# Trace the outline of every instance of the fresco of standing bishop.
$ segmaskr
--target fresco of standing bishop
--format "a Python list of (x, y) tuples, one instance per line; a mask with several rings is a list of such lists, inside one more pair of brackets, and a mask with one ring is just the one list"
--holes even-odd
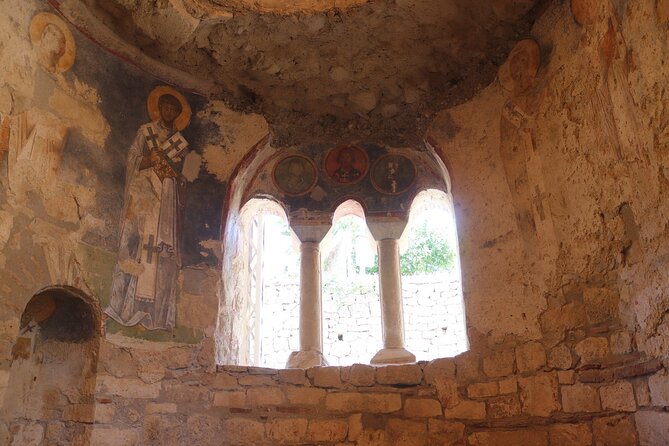
[(148, 104), (149, 114), (154, 121), (141, 126), (129, 150), (127, 166), (119, 255), (113, 276), (110, 302), (104, 313), (125, 327), (139, 324), (150, 330), (159, 329), (172, 330), (175, 324), (176, 291), (180, 262), (178, 215), (179, 206), (178, 187), (186, 182), (181, 172), (182, 162), (188, 151), (188, 143), (180, 132), (189, 123), (191, 112), (190, 107), (182, 95), (170, 87), (158, 87), (151, 93)]

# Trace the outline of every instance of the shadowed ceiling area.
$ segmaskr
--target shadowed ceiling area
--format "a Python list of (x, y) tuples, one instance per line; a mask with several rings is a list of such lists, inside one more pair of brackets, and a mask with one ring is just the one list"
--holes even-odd
[[(473, 1), (431, 0), (298, 0), (289, 2), (238, 0), (66, 0), (63, 4), (84, 6), (100, 26), (109, 28), (119, 37), (151, 57), (196, 79), (213, 82), (212, 96), (229, 102), (235, 109), (262, 113), (271, 125), (275, 144), (279, 146), (306, 142), (367, 140), (394, 145), (414, 145), (423, 138), (426, 127), (438, 111), (467, 100), (495, 79), (496, 70), (516, 41), (526, 34), (539, 8), (537, 0), (477, 0)], [(87, 29), (94, 38), (100, 29)]]
[(208, 3), (223, 8), (234, 9), (232, 8), (241, 9), (245, 8), (262, 12), (282, 14), (298, 12), (310, 12), (325, 11), (337, 8), (344, 9), (357, 5), (368, 3), (369, 0), (271, 0), (201, 0), (200, 3)]

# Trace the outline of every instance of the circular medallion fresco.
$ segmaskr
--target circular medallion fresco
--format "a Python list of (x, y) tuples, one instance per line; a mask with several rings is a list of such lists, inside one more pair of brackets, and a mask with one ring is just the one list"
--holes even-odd
[(390, 154), (383, 156), (376, 161), (371, 170), (371, 178), (373, 186), (381, 193), (392, 195), (397, 195), (402, 193), (409, 189), (413, 184), (416, 178), (416, 169), (414, 163), (408, 158), (402, 155)]
[(288, 155), (277, 162), (273, 172), (273, 178), (276, 185), (285, 195), (296, 196), (303, 195), (311, 191), (316, 184), (318, 176), (316, 167), (313, 161), (306, 157), (299, 155)]
[(325, 158), (324, 165), (325, 172), (329, 179), (338, 184), (346, 185), (355, 184), (364, 178), (368, 171), (369, 161), (366, 152), (359, 148), (354, 146), (340, 146), (329, 151)]

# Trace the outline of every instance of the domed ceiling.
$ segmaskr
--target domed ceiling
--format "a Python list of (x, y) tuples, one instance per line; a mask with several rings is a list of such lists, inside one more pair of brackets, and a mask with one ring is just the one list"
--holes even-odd
[[(467, 100), (491, 82), (514, 42), (526, 35), (544, 0), (143, 0), (64, 0), (61, 6), (74, 5), (93, 15), (101, 27), (109, 28), (120, 38), (158, 61), (187, 73), (194, 79), (209, 81), (214, 87), (204, 93), (226, 101), (236, 109), (262, 113), (271, 125), (275, 145), (364, 140), (398, 146), (415, 145), (423, 138), (426, 127), (436, 112)], [(95, 39), (97, 29), (87, 29)]]

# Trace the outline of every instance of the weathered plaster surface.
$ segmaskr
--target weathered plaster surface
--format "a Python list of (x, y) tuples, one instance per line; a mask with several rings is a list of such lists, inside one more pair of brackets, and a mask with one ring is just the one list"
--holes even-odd
[(269, 133), (269, 127), (263, 117), (259, 115), (246, 115), (230, 110), (222, 101), (211, 101), (199, 114), (199, 118), (209, 120), (218, 126), (218, 132), (214, 142), (203, 148), (203, 158), (206, 170), (213, 175), (220, 181), (228, 181), (235, 168), (250, 149)]
[[(263, 138), (268, 128), (260, 117), (239, 115), (216, 102), (188, 95), (197, 113), (187, 136), (206, 163), (191, 188), (187, 263), (179, 278), (178, 327), (171, 334), (122, 329), (108, 324), (101, 348), (86, 351), (100, 357), (95, 396), (84, 402), (68, 399), (62, 388), (53, 394), (60, 407), (0, 426), (0, 438), (18, 442), (67, 441), (80, 434), (92, 444), (157, 444), (228, 441), (232, 444), (283, 444), (305, 442), (357, 444), (537, 444), (660, 444), (666, 438), (667, 372), (669, 326), (667, 202), (669, 137), (669, 73), (663, 61), (669, 58), (666, 1), (617, 1), (576, 23), (567, 2), (552, 2), (530, 33), (541, 48), (542, 64), (528, 91), (513, 96), (495, 82), (477, 92), (471, 101), (441, 112), (426, 135), (449, 169), (459, 231), (464, 295), (472, 351), (451, 360), (393, 368), (347, 368), (280, 371), (231, 367), (214, 372), (215, 361), (234, 361), (240, 354), (235, 340), (246, 322), (231, 296), (244, 286), (244, 276), (231, 275), (244, 261), (232, 247), (239, 246), (239, 209), (252, 178), (230, 178), (231, 172), (258, 141), (263, 149), (247, 165), (254, 172), (277, 153)], [(77, 34), (77, 60), (71, 70), (57, 75), (43, 70), (33, 54), (27, 30), (33, 13), (47, 9), (41, 1), (10, 2), (0, 18), (1, 93), (0, 190), (0, 394), (8, 385), (20, 318), (30, 297), (50, 285), (74, 285), (104, 308), (117, 251), (127, 147), (138, 126), (145, 121), (145, 95), (159, 82), (105, 53)], [(20, 116), (40, 119), (56, 138), (64, 126), (68, 136), (55, 172), (22, 165), (16, 173), (9, 161), (12, 137)], [(229, 209), (223, 250), (218, 252), (222, 209)], [(58, 349), (55, 361), (69, 372), (67, 349)], [(272, 26), (292, 26), (288, 18), (271, 18)], [(304, 125), (317, 134), (324, 128), (305, 118)], [(499, 51), (488, 57), (500, 63), (507, 53)]]
[[(3, 132), (0, 166), (0, 318), (7, 325), (0, 338), (10, 346), (18, 328), (16, 322), (30, 297), (44, 287), (55, 285), (73, 285), (97, 300), (102, 309), (108, 304), (112, 273), (119, 248), (119, 231), (124, 192), (127, 151), (139, 126), (147, 121), (146, 96), (159, 82), (104, 51), (72, 28), (76, 45), (74, 65), (62, 73), (52, 73), (40, 64), (30, 39), (29, 29), (32, 17), (39, 11), (53, 11), (43, 1), (9, 2), (1, 20), (4, 39), (0, 53), (5, 61), (0, 69)], [(183, 132), (194, 148), (187, 174), (190, 182), (181, 202), (184, 209), (184, 251), (180, 281), (184, 299), (178, 298), (178, 326), (175, 333), (150, 333), (109, 323), (109, 330), (143, 338), (197, 342), (205, 336), (212, 336), (217, 303), (216, 291), (220, 277), (219, 263), (221, 214), (230, 166), (268, 132), (263, 118), (235, 113), (218, 103), (207, 104), (206, 99), (193, 95), (186, 95), (196, 114)], [(31, 145), (52, 154), (45, 157), (30, 154), (23, 149)], [(9, 349), (3, 349), (2, 364), (6, 368), (10, 362)], [(229, 159), (217, 152), (229, 153)]]
[(363, 140), (397, 146), (418, 144), (434, 114), (445, 106), (464, 102), (493, 79), (496, 68), (514, 40), (529, 29), (529, 24), (544, 2), (531, 0), (515, 1), (510, 0), (455, 2), (432, 0), (390, 2), (386, 1), (324, 1), (274, 2), (175, 0), (159, 2), (92, 1), (80, 2), (70, 0), (63, 3), (63, 11), (75, 22), (86, 14), (99, 22), (83, 24), (92, 35), (114, 34), (166, 65), (187, 73), (191, 78), (216, 85), (207, 91), (241, 109), (262, 112), (272, 127), (276, 147), (337, 139)]

